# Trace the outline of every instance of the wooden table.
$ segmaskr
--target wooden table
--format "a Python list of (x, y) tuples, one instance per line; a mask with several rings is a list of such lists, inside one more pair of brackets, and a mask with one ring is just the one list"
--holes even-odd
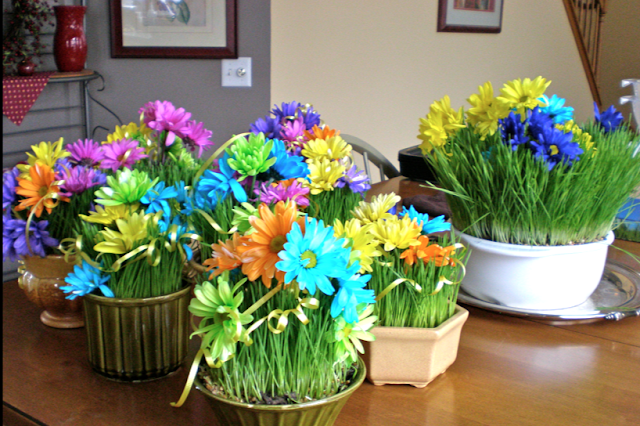
[[(470, 307), (470, 316), (463, 328), (457, 360), (448, 370), (423, 389), (402, 385), (374, 386), (366, 382), (354, 393), (336, 422), (336, 426), (441, 425), (496, 425), (621, 426), (640, 424), (640, 317), (628, 318), (618, 322), (603, 321), (580, 325), (553, 326), (541, 322), (494, 313)], [(134, 425), (215, 425), (211, 410), (202, 395), (194, 389), (183, 407), (173, 409), (168, 403), (178, 399), (197, 348), (196, 339), (190, 343), (190, 354), (184, 367), (169, 377), (151, 382), (133, 384), (113, 382), (93, 372), (88, 364), (85, 329), (61, 330), (46, 327), (39, 320), (39, 308), (27, 301), (14, 280), (3, 284), (3, 425), (63, 425), (67, 426)], [(416, 184), (397, 178), (377, 186), (385, 190), (420, 190)], [(626, 249), (640, 254), (640, 244), (622, 243)], [(628, 264), (633, 263), (611, 248), (610, 255)]]

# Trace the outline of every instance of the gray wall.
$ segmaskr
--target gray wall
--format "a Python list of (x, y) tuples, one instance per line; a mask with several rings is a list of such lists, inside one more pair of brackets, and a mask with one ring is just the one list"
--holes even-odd
[[(221, 87), (221, 60), (190, 59), (111, 59), (109, 0), (88, 0), (85, 31), (87, 35), (88, 53), (86, 68), (98, 71), (105, 78), (105, 90), (98, 92), (100, 81), (95, 79), (89, 86), (93, 96), (117, 114), (125, 124), (139, 120), (138, 110), (148, 101), (167, 100), (192, 113), (192, 119), (204, 122), (206, 128), (213, 131), (213, 140), (218, 146), (235, 134), (248, 130), (250, 123), (265, 115), (270, 107), (270, 1), (252, 0), (238, 0), (238, 56), (252, 57), (252, 88)], [(83, 122), (80, 109), (45, 111), (49, 108), (80, 105), (81, 100), (80, 83), (67, 84), (51, 84), (46, 87), (20, 126), (16, 126), (3, 115), (3, 168), (13, 166), (16, 162), (27, 159), (23, 152), (41, 141), (55, 141), (61, 136), (69, 143), (83, 136), (83, 129), (79, 127), (9, 136), (5, 134), (49, 126), (61, 126)], [(91, 124), (105, 126), (111, 133), (118, 123), (114, 117), (91, 102)], [(15, 278), (15, 264), (3, 261), (3, 280)], [(50, 45), (44, 58), (44, 64), (38, 71), (55, 70)], [(98, 129), (94, 138), (99, 141), (105, 140), (108, 132)], [(56, 4), (80, 4), (79, 0), (61, 0)], [(52, 35), (43, 40), (52, 43)], [(9, 0), (3, 0), (3, 6), (8, 6)]]

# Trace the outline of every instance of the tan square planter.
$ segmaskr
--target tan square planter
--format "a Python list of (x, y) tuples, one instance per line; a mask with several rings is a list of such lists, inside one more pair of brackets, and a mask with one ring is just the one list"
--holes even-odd
[(375, 342), (363, 342), (365, 349), (363, 357), (367, 370), (367, 380), (375, 385), (394, 384), (409, 384), (420, 388), (424, 387), (439, 375), (443, 373), (456, 359), (462, 327), (468, 316), (468, 311), (457, 305), (454, 315), (439, 326), (431, 329), (403, 327), (374, 327), (371, 331), (377, 337)]

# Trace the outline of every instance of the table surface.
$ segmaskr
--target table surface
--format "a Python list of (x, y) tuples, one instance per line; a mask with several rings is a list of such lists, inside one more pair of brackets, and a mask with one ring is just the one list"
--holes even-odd
[[(402, 385), (374, 386), (366, 382), (354, 393), (336, 421), (336, 426), (439, 425), (542, 425), (611, 426), (640, 424), (640, 317), (627, 318), (619, 322), (600, 321), (588, 324), (558, 326), (469, 307), (470, 315), (462, 331), (457, 360), (448, 370), (423, 389)], [(172, 408), (169, 402), (178, 400), (198, 345), (195, 339), (190, 342), (190, 353), (183, 367), (168, 377), (147, 383), (122, 383), (111, 381), (93, 372), (88, 364), (85, 329), (65, 330), (49, 328), (39, 321), (39, 308), (27, 300), (14, 280), (3, 284), (3, 425), (216, 425), (212, 412), (203, 395), (193, 390), (182, 408)], [(375, 192), (399, 191), (404, 197), (425, 191), (415, 183), (398, 178), (376, 186)], [(633, 266), (633, 261), (615, 249), (610, 249), (609, 257)], [(616, 242), (618, 246), (640, 254), (640, 243)]]

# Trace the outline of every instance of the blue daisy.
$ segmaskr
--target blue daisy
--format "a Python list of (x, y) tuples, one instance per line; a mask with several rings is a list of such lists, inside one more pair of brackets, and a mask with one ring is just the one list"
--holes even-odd
[(605, 133), (613, 131), (621, 124), (624, 118), (622, 114), (614, 108), (613, 104), (606, 110), (600, 113), (596, 102), (594, 102), (594, 113), (596, 122), (601, 125)]
[(532, 139), (539, 140), (541, 135), (545, 129), (552, 128), (554, 127), (554, 122), (552, 118), (549, 114), (544, 113), (540, 108), (536, 107), (531, 111), (531, 114), (526, 121), (528, 133)]
[(171, 218), (171, 208), (169, 205), (168, 201), (177, 197), (178, 193), (175, 187), (171, 186), (165, 188), (165, 182), (161, 181), (153, 187), (149, 189), (145, 195), (140, 200), (141, 203), (147, 205), (145, 213), (155, 213), (159, 211), (163, 211), (163, 217), (167, 219)]
[[(158, 226), (160, 233), (167, 234), (168, 239), (174, 238), (178, 238), (183, 235), (187, 233), (196, 233), (195, 230), (188, 230), (188, 224), (183, 223), (177, 215), (170, 222), (167, 220), (162, 220), (158, 221)], [(182, 244), (183, 249), (184, 248), (187, 260), (191, 260), (193, 253), (191, 248), (187, 244)]]
[[(206, 194), (206, 197), (212, 201), (214, 206), (218, 199), (224, 199), (229, 193), (233, 193), (234, 197), (240, 202), (247, 202), (247, 195), (243, 187), (234, 177), (235, 172), (228, 164), (229, 155), (225, 152), (224, 157), (218, 162), (219, 168), (219, 172), (215, 172), (211, 170), (206, 170), (197, 185), (196, 191), (202, 196)], [(196, 203), (199, 201), (196, 198)]]
[(525, 144), (529, 142), (529, 138), (525, 134), (525, 123), (522, 122), (520, 114), (510, 112), (508, 117), (499, 120), (502, 139), (505, 144), (509, 144), (512, 148), (515, 151), (519, 145)]
[(338, 278), (339, 288), (332, 302), (330, 314), (333, 318), (337, 318), (341, 313), (347, 323), (353, 323), (358, 322), (358, 317), (357, 306), (361, 303), (375, 303), (375, 295), (374, 290), (369, 289), (365, 289), (367, 283), (370, 279), (372, 275), (361, 275), (356, 273), (360, 268), (359, 262), (355, 262), (347, 271), (343, 277)]
[(98, 287), (105, 297), (114, 297), (114, 294), (105, 283), (110, 279), (109, 275), (103, 276), (100, 270), (83, 260), (81, 266), (75, 264), (73, 273), (68, 274), (64, 281), (71, 285), (59, 287), (62, 291), (69, 294), (66, 298), (72, 300), (79, 296), (83, 296), (90, 293)]
[(291, 155), (287, 152), (286, 147), (283, 141), (278, 139), (273, 139), (273, 146), (269, 158), (275, 157), (276, 161), (271, 168), (279, 174), (283, 179), (300, 178), (306, 177), (310, 172), (308, 166), (304, 161), (304, 157), (295, 155)]
[(561, 129), (550, 128), (543, 131), (538, 142), (532, 140), (531, 144), (535, 157), (544, 159), (547, 162), (549, 170), (552, 170), (559, 162), (569, 166), (575, 161), (579, 160), (579, 155), (583, 153), (578, 143), (572, 142), (573, 132), (564, 133)]
[(443, 214), (430, 220), (428, 214), (420, 213), (416, 211), (412, 204), (409, 209), (403, 206), (403, 210), (397, 215), (400, 217), (407, 215), (412, 219), (416, 219), (417, 224), (422, 227), (422, 234), (426, 235), (437, 232), (446, 231), (451, 230), (451, 224), (446, 222)]
[(337, 239), (333, 236), (334, 232), (332, 227), (325, 227), (322, 220), (307, 218), (304, 235), (298, 224), (294, 223), (291, 230), (287, 235), (287, 241), (283, 246), (283, 250), (277, 253), (281, 260), (275, 266), (286, 274), (284, 279), (287, 284), (296, 279), (301, 290), (305, 289), (312, 295), (316, 294), (316, 288), (328, 295), (332, 295), (335, 290), (329, 278), (343, 277), (349, 260), (350, 249), (343, 247), (344, 239)]
[(540, 108), (541, 112), (548, 114), (552, 118), (554, 123), (559, 124), (573, 119), (573, 115), (574, 109), (573, 107), (564, 106), (566, 99), (560, 98), (554, 94), (550, 99), (545, 95), (538, 99), (545, 103), (546, 106)]

